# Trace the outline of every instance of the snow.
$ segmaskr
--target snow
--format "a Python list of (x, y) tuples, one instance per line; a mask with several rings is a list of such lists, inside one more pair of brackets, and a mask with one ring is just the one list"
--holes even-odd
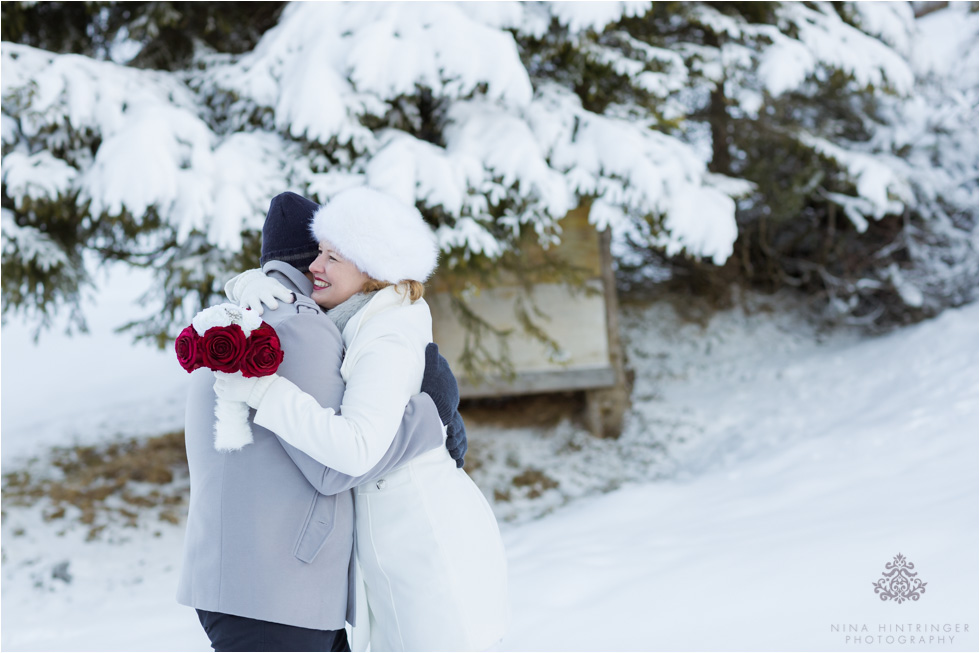
[[(457, 97), (471, 94), (480, 84), (486, 84), (486, 97), (513, 106), (525, 105), (531, 99), (531, 85), (519, 57), (512, 34), (497, 27), (483, 25), (453, 3), (376, 3), (348, 5), (337, 3), (295, 3), (287, 7), (279, 24), (265, 35), (253, 52), (213, 73), (217, 85), (263, 107), (275, 107), (277, 124), (293, 134), (326, 143), (334, 136), (344, 143), (357, 136), (358, 128), (351, 119), (361, 115), (383, 115), (387, 108), (384, 101), (415, 94), (417, 84), (432, 89), (437, 96)], [(359, 137), (370, 147), (370, 133), (361, 133)], [(487, 11), (486, 17), (497, 22), (499, 18)]]
[(452, 214), (460, 214), (466, 206), (466, 190), (469, 185), (477, 185), (482, 175), (482, 167), (478, 161), (450, 157), (447, 151), (432, 144), (411, 137), (393, 129), (382, 136), (386, 142), (364, 169), (368, 185), (391, 195), (406, 204), (414, 204), (416, 197), (423, 199), (430, 207), (441, 207)]
[(469, 159), (471, 166), (484, 165), (487, 173), (487, 183), (498, 180), (503, 189), (515, 186), (520, 194), (537, 200), (548, 215), (560, 218), (574, 207), (572, 195), (562, 174), (550, 168), (529, 124), (515, 116), (501, 115), (482, 102), (464, 103), (454, 104), (449, 114), (451, 124), (446, 130), (447, 150), (462, 159)]
[[(829, 193), (859, 231), (908, 202), (930, 219), (937, 261), (931, 277), (894, 265), (868, 284), (891, 283), (909, 306), (922, 306), (961, 277), (975, 280), (977, 237), (958, 237), (948, 213), (977, 216), (978, 17), (962, 2), (914, 21), (904, 3), (850, 3), (841, 6), (867, 34), (849, 25), (827, 4), (785, 3), (779, 10), (782, 32), (696, 4), (686, 17), (733, 41), (714, 48), (684, 42), (657, 49), (624, 34), (604, 34), (602, 47), (588, 40), (609, 21), (645, 12), (647, 2), (493, 3), (293, 3), (253, 51), (240, 57), (213, 56), (194, 72), (160, 73), (3, 43), (3, 184), (17, 211), (31, 200), (81, 194), (96, 214), (155, 210), (183, 243), (198, 231), (219, 248), (240, 250), (242, 229), (259, 229), (270, 196), (291, 186), (325, 200), (344, 189), (367, 184), (446, 215), (435, 235), (443, 251), (499, 257), (509, 244), (500, 234), (530, 223), (545, 241), (560, 231), (558, 220), (582, 198), (594, 198), (589, 220), (613, 231), (614, 243), (651, 241), (670, 254), (687, 251), (723, 264), (737, 236), (733, 198), (752, 192), (749, 183), (707, 172), (710, 145), (694, 119), (685, 124), (688, 141), (656, 131), (624, 106), (594, 114), (570, 91), (545, 80), (530, 80), (510, 30), (542, 37), (553, 17), (569, 29), (571, 45), (635, 78), (634, 85), (663, 96), (663, 115), (685, 114), (685, 97), (720, 81), (741, 110), (756, 115), (764, 95), (797, 91), (829, 69), (843, 70), (859, 85), (898, 91), (875, 96), (883, 124), (865, 144), (802, 133), (803, 144), (843, 169), (857, 194)], [(686, 320), (667, 302), (621, 309), (625, 340), (636, 379), (625, 431), (619, 440), (598, 441), (569, 419), (547, 428), (470, 424), (472, 476), (493, 500), (508, 551), (514, 623), (502, 650), (976, 650), (978, 646), (978, 307), (975, 303), (874, 340), (844, 331), (822, 333), (801, 319), (792, 301), (749, 297), (741, 307)], [(205, 650), (209, 646), (192, 612), (174, 602), (183, 527), (143, 521), (133, 529), (114, 524), (92, 542), (80, 524), (45, 521), (42, 509), (7, 505), (3, 521), (3, 650)], [(42, 333), (39, 343), (15, 315), (3, 325), (2, 471), (44, 468), (52, 446), (159, 435), (182, 427), (187, 378), (171, 351), (136, 345), (113, 329), (146, 313), (138, 300), (159, 276), (111, 263), (101, 270), (87, 269), (98, 290), (85, 300), (89, 334)], [(48, 270), (66, 266), (69, 257), (49, 236), (5, 207), (2, 212), (3, 252)], [(870, 586), (899, 552), (913, 562), (928, 588), (920, 600), (900, 605), (879, 600)], [(432, 87), (436, 107), (453, 121), (440, 136), (445, 146), (420, 138), (416, 83)], [(969, 632), (927, 633), (923, 642), (886, 641), (894, 624), (969, 624)], [(516, 474), (535, 469), (550, 483), (518, 484)], [(855, 644), (850, 626), (866, 627), (874, 642)], [(650, 233), (649, 218), (662, 218), (664, 231)], [(124, 37), (113, 58), (127, 57)]]
[[(979, 306), (948, 310), (940, 318), (873, 339), (844, 331), (821, 333), (777, 299), (751, 298), (752, 313), (737, 307), (690, 323), (664, 303), (622, 308), (624, 336), (636, 380), (626, 431), (619, 441), (598, 441), (565, 422), (556, 429), (509, 429), (471, 423), (472, 447), (497, 452), (472, 476), (487, 490), (528, 460), (560, 482), (539, 496), (494, 501), (508, 554), (513, 624), (501, 650), (976, 650), (978, 642), (978, 368)], [(206, 650), (209, 645), (192, 611), (174, 603), (183, 527), (162, 524), (110, 530), (104, 539), (83, 542), (83, 530), (42, 521), (39, 510), (4, 506), (3, 650)], [(187, 379), (167, 353), (168, 370), (144, 363), (143, 376), (134, 375), (126, 355), (113, 364), (114, 373), (90, 371), (100, 392), (81, 387), (58, 391), (59, 379), (78, 379), (89, 359), (59, 358), (85, 341), (49, 338), (40, 350), (22, 353), (17, 327), (4, 326), (3, 471), (12, 470), (10, 452), (41, 455), (53, 439), (37, 437), (53, 430), (52, 393), (75, 409), (61, 428), (89, 428), (88, 438), (107, 438), (86, 416), (124, 414), (139, 403), (145, 432), (162, 429), (161, 414), (145, 411), (168, 385), (177, 392)], [(908, 558), (927, 585), (921, 600), (901, 604), (881, 601), (871, 587), (899, 552)], [(124, 283), (111, 285), (99, 315), (129, 311)], [(899, 624), (925, 625), (924, 641), (910, 644), (888, 630)], [(45, 368), (46, 392), (31, 388), (31, 368)], [(873, 643), (855, 644), (850, 626), (867, 628)], [(927, 632), (931, 624), (959, 626), (958, 632)], [(59, 360), (60, 376), (36, 361)], [(141, 348), (119, 348), (140, 357)], [(112, 341), (102, 334), (92, 344)]]
[(133, 345), (131, 335), (114, 332), (122, 323), (143, 313), (136, 303), (144, 288), (152, 282), (151, 273), (116, 264), (94, 274), (100, 290), (86, 302), (89, 333), (68, 337), (55, 330), (41, 335), (35, 343), (31, 327), (13, 319), (2, 326), (2, 422), (2, 463), (4, 471), (22, 465), (26, 459), (41, 454), (50, 447), (95, 443), (118, 436), (155, 435), (182, 428), (188, 375), (178, 366), (172, 349), (160, 350), (148, 345)]
[(550, 2), (545, 4), (552, 15), (558, 19), (559, 23), (568, 27), (573, 33), (588, 30), (600, 31), (604, 26), (625, 16), (643, 15), (650, 7), (650, 2), (626, 1), (617, 0), (605, 1), (593, 1), (580, 2)]
[(3, 181), (11, 196), (18, 204), (18, 208), (22, 207), (25, 199), (35, 200), (40, 199), (54, 199), (68, 191), (78, 171), (46, 150), (30, 155), (17, 151), (13, 151), (3, 159)]
[[(519, 58), (514, 38), (505, 28), (519, 25), (519, 12), (537, 16), (544, 7), (510, 4), (473, 6), (435, 3), (329, 5), (306, 3), (288, 6), (279, 25), (265, 36), (253, 52), (206, 74), (216, 86), (260, 107), (274, 108), (278, 129), (328, 145), (333, 138), (353, 144), (356, 155), (348, 174), (364, 174), (366, 182), (405, 201), (439, 207), (452, 219), (438, 227), (443, 248), (466, 247), (465, 255), (503, 253), (507, 243), (489, 244), (490, 204), (519, 204), (514, 218), (518, 224), (532, 224), (544, 240), (575, 202), (603, 182), (618, 187), (617, 178), (628, 179), (632, 193), (612, 192), (606, 203), (629, 202), (623, 218), (687, 206), (669, 197), (714, 192), (701, 186), (705, 165), (681, 140), (652, 134), (640, 124), (593, 115), (574, 102), (549, 102), (547, 90), (532, 97), (531, 81)], [(706, 213), (685, 211), (671, 217), (672, 231), (663, 238), (672, 248), (722, 261), (729, 255), (734, 237), (734, 206), (714, 195), (698, 207)], [(435, 100), (444, 100), (447, 121), (444, 149), (398, 128), (366, 133), (356, 122), (357, 117), (385, 115), (396, 106), (409, 122), (418, 120), (415, 106), (400, 99), (416, 94), (417, 85), (431, 88)], [(647, 3), (548, 3), (545, 8), (574, 31), (593, 29), (611, 20), (645, 11)], [(678, 89), (685, 70), (672, 65), (670, 75), (655, 76), (657, 87)], [(610, 127), (581, 137), (574, 126), (581, 120)], [(686, 161), (678, 175), (670, 174), (664, 161), (680, 155)], [(668, 53), (648, 49), (646, 55), (669, 60)], [(311, 181), (310, 188), (332, 190), (335, 186)], [(619, 58), (617, 63), (635, 68), (644, 64)], [(648, 169), (653, 158), (662, 169), (652, 176)], [(556, 152), (565, 141), (582, 143)], [(624, 157), (632, 140), (641, 143)]]
[[(174, 213), (182, 218), (182, 227), (187, 234), (191, 228), (196, 228), (208, 234), (208, 241), (232, 251), (241, 249), (241, 232), (246, 229), (261, 230), (270, 198), (288, 187), (284, 170), (291, 155), (290, 148), (271, 132), (256, 131), (229, 135), (214, 151), (214, 171), (212, 185), (213, 200), (212, 219), (206, 220), (207, 213), (183, 210), (182, 204), (189, 195), (179, 197)], [(188, 216), (196, 214), (200, 217), (192, 221)]]
[[(910, 7), (904, 3), (871, 3), (857, 2), (850, 5), (860, 22), (871, 34), (866, 34), (844, 22), (833, 9), (823, 4), (814, 9), (799, 3), (784, 3), (778, 10), (782, 32), (764, 31), (773, 44), (762, 53), (759, 73), (769, 93), (777, 95), (799, 88), (800, 84), (824, 66), (841, 70), (852, 76), (859, 86), (888, 87), (903, 95), (911, 92), (915, 75), (903, 55), (908, 53), (915, 26)], [(794, 37), (785, 35), (791, 25), (796, 33)]]
[(888, 86), (901, 95), (912, 91), (914, 76), (907, 62), (896, 52), (879, 40), (845, 23), (830, 6), (822, 5), (817, 9), (811, 9), (800, 3), (787, 3), (780, 6), (778, 11), (782, 20), (794, 26), (799, 31), (798, 38), (814, 55), (813, 63), (819, 62), (844, 71), (852, 76), (860, 86)]
[(813, 53), (802, 43), (798, 40), (779, 34), (773, 36), (774, 42), (773, 47), (769, 48), (759, 66), (759, 74), (768, 92), (776, 96), (799, 87), (813, 69), (816, 63)]
[[(733, 202), (724, 194), (709, 186), (706, 164), (690, 146), (673, 137), (646, 129), (630, 121), (595, 114), (584, 110), (577, 96), (557, 86), (543, 84), (528, 113), (528, 121), (551, 166), (565, 172), (565, 183), (581, 196), (595, 195), (599, 201), (589, 219), (600, 229), (610, 226), (616, 235), (628, 231), (640, 234), (638, 242), (651, 241), (673, 254), (683, 250), (722, 263), (730, 256), (737, 233)], [(654, 238), (639, 232), (636, 226), (646, 224), (642, 218), (649, 215), (664, 215), (664, 230)]]
[(80, 179), (83, 192), (93, 203), (92, 210), (95, 216), (105, 212), (115, 216), (127, 208), (137, 216), (142, 216), (154, 205), (169, 207), (177, 198), (186, 196), (191, 191), (182, 182), (213, 173), (209, 156), (211, 149), (211, 131), (199, 118), (179, 109), (164, 105), (129, 109), (129, 119), (115, 132), (104, 133), (104, 141), (98, 149), (93, 165)]
[(902, 212), (905, 202), (911, 202), (914, 196), (908, 180), (895, 170), (902, 167), (891, 157), (847, 150), (819, 137), (803, 133), (799, 139), (819, 154), (835, 162), (848, 173), (856, 187), (857, 196), (848, 196), (837, 193), (827, 193), (828, 197), (841, 205), (859, 233), (867, 229), (867, 216), (876, 219)]
[(467, 253), (471, 252), (495, 258), (503, 252), (498, 241), (484, 227), (471, 218), (465, 216), (456, 222), (454, 229), (443, 226), (436, 231), (436, 237), (440, 247), (443, 251), (454, 248), (464, 248)]
[(875, 3), (855, 2), (848, 5), (857, 15), (859, 25), (867, 32), (877, 36), (890, 45), (903, 55), (907, 55), (912, 47), (913, 37), (916, 29), (914, 11), (911, 3), (899, 2)]
[[(965, 49), (972, 57), (976, 57), (978, 45), (978, 13), (970, 11), (969, 3), (955, 2), (950, 4), (946, 10), (933, 12), (916, 21), (916, 26), (922, 36), (912, 44), (914, 56), (913, 60), (918, 72), (923, 73), (933, 72), (944, 75), (960, 69)], [(961, 74), (957, 76), (963, 83), (965, 87), (976, 86), (979, 73), (976, 66), (963, 66)]]

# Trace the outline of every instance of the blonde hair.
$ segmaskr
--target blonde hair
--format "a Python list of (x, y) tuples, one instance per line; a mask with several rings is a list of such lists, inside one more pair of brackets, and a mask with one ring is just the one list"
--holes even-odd
[(408, 295), (411, 300), (415, 301), (423, 297), (424, 293), (424, 285), (420, 282), (412, 280), (405, 280), (401, 281), (397, 284), (393, 284), (389, 282), (372, 279), (368, 279), (364, 284), (361, 290), (364, 293), (376, 291), (394, 285), (399, 293)]

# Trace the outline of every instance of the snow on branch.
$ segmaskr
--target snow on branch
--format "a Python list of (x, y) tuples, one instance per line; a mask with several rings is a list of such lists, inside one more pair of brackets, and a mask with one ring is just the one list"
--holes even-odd
[(897, 52), (883, 42), (846, 23), (830, 5), (818, 4), (819, 10), (810, 8), (802, 3), (791, 2), (779, 4), (780, 32), (769, 32), (773, 45), (763, 53), (759, 71), (769, 92), (775, 95), (797, 88), (802, 81), (822, 68), (839, 70), (853, 77), (859, 86), (888, 87), (901, 94), (910, 93), (914, 83), (914, 76), (906, 60)]
[(54, 198), (75, 193), (94, 216), (128, 213), (138, 221), (152, 209), (184, 239), (194, 228), (209, 234), (211, 243), (232, 251), (240, 250), (242, 229), (259, 227), (270, 196), (286, 185), (283, 146), (277, 137), (255, 133), (219, 138), (201, 116), (207, 113), (190, 90), (175, 74), (129, 68), (76, 55), (59, 55), (5, 42), (3, 52), (4, 141), (11, 149), (3, 158), (4, 186), (18, 208), (25, 198)]
[(32, 264), (42, 271), (49, 271), (69, 265), (69, 261), (63, 250), (45, 234), (37, 229), (29, 226), (22, 227), (17, 224), (12, 212), (7, 209), (2, 209), (2, 251), (4, 257), (16, 257), (23, 262)]
[[(654, 216), (663, 217), (662, 230), (653, 243), (675, 253), (682, 251), (722, 263), (730, 256), (736, 236), (735, 204), (729, 196), (707, 184), (705, 163), (690, 146), (673, 137), (638, 126), (631, 122), (594, 114), (583, 109), (577, 96), (557, 86), (540, 89), (529, 117), (552, 166), (564, 172), (564, 177), (578, 197), (596, 197), (590, 218), (597, 228), (635, 229), (624, 222)], [(562, 116), (562, 120), (554, 121), (556, 115)]]
[[(532, 85), (509, 29), (522, 28), (522, 20), (547, 11), (572, 30), (602, 30), (608, 22), (647, 11), (649, 3), (504, 3), (474, 7), (465, 3), (299, 3), (288, 6), (278, 26), (266, 34), (254, 51), (205, 73), (215, 91), (229, 93), (256, 108), (271, 110), (274, 126), (285, 138), (316, 144), (337, 155), (328, 170), (303, 176), (322, 202), (339, 189), (364, 183), (437, 211), (440, 246), (496, 257), (524, 224), (532, 227), (544, 243), (554, 240), (557, 222), (581, 201), (600, 193), (605, 203), (621, 205), (631, 216), (664, 215), (674, 236), (690, 253), (724, 261), (732, 242), (733, 206), (722, 207), (728, 198), (703, 185), (704, 163), (679, 141), (622, 121), (591, 114), (578, 103), (551, 103), (532, 97)], [(640, 75), (647, 64), (655, 61), (669, 73), (649, 73), (642, 81), (665, 94), (680, 87), (687, 72), (680, 57), (660, 48), (636, 48), (639, 61), (596, 46), (593, 54), (627, 76)], [(420, 89), (431, 91), (435, 136), (421, 127)], [(707, 204), (681, 219), (668, 214), (691, 211), (690, 202), (673, 199), (689, 192), (703, 195)], [(712, 225), (705, 230), (686, 225), (700, 218)], [(399, 114), (409, 116), (409, 123), (392, 120)], [(702, 230), (716, 235), (716, 242), (704, 237)], [(337, 154), (338, 145), (351, 155)]]
[(864, 31), (879, 38), (904, 56), (908, 55), (911, 51), (915, 28), (915, 17), (912, 3), (904, 2), (859, 2), (847, 2), (846, 7), (854, 12), (857, 23)]
[(42, 199), (53, 200), (62, 195), (66, 195), (72, 187), (78, 172), (75, 168), (45, 150), (29, 155), (20, 150), (15, 150), (3, 158), (3, 182), (9, 195), (14, 201), (15, 207), (22, 208), (25, 199), (36, 200)]
[(581, 32), (587, 30), (601, 31), (608, 24), (616, 21), (625, 16), (634, 16), (641, 15), (650, 9), (651, 3), (631, 1), (611, 0), (607, 1), (563, 2), (550, 2), (542, 3), (559, 23), (566, 26), (573, 33)]
[(910, 9), (867, 8), (862, 6), (859, 12), (870, 25), (900, 43), (905, 29), (914, 30), (910, 58), (915, 61), (918, 74), (910, 97), (883, 96), (878, 103), (879, 123), (871, 124), (871, 138), (865, 142), (834, 142), (808, 134), (800, 135), (801, 142), (841, 167), (855, 187), (856, 194), (827, 193), (826, 197), (841, 207), (860, 233), (867, 229), (867, 220), (901, 213), (908, 205), (928, 219), (943, 220), (950, 213), (968, 215), (976, 222), (978, 199), (978, 147), (976, 138), (980, 97), (977, 88), (977, 71), (980, 67), (976, 13), (970, 14), (965, 6), (957, 5), (915, 21), (909, 15)]
[(539, 210), (558, 219), (574, 207), (571, 195), (561, 174), (550, 167), (529, 125), (522, 117), (497, 110), (490, 104), (482, 102), (456, 103), (450, 111), (448, 127), (446, 131), (447, 150), (461, 159), (469, 159), (472, 165), (482, 165), (486, 173), (483, 180), (484, 187), (494, 192), (494, 180), (499, 179), (500, 192), (513, 186), (519, 195), (533, 199)]
[(893, 166), (888, 165), (880, 154), (876, 156), (868, 153), (849, 151), (822, 138), (807, 134), (801, 134), (800, 140), (821, 155), (835, 162), (845, 170), (856, 189), (857, 197), (849, 197), (839, 194), (832, 194), (828, 198), (841, 205), (859, 233), (867, 229), (866, 217), (877, 219), (902, 212), (906, 203), (912, 200), (913, 194), (907, 179), (900, 178)]
[(215, 89), (226, 91), (259, 107), (274, 110), (276, 128), (293, 137), (328, 144), (333, 140), (353, 146), (359, 153), (372, 152), (379, 146), (371, 131), (361, 125), (360, 116), (384, 116), (396, 98), (415, 95), (420, 87), (428, 88), (438, 97), (458, 98), (480, 92), (489, 99), (513, 106), (527, 105), (531, 97), (531, 83), (522, 64), (512, 35), (500, 28), (484, 25), (453, 3), (419, 3), (294, 3), (287, 7), (279, 24), (266, 34), (252, 53), (206, 74)]

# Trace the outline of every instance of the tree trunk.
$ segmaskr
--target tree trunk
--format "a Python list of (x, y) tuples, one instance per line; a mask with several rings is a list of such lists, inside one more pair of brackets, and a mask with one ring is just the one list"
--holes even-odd
[(708, 167), (714, 173), (731, 174), (730, 131), (730, 120), (727, 111), (727, 104), (724, 92), (724, 83), (722, 80), (711, 93), (708, 117), (712, 135), (712, 159)]

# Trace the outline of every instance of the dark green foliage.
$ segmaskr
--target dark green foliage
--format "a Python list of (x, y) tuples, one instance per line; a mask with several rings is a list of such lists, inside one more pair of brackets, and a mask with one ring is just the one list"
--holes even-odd
[(86, 53), (105, 52), (107, 35), (99, 27), (99, 14), (111, 3), (103, 2), (26, 2), (4, 1), (0, 6), (0, 33), (3, 41), (19, 43), (60, 53)]
[(411, 96), (400, 96), (389, 103), (389, 112), (375, 123), (369, 118), (363, 122), (374, 129), (394, 128), (412, 135), (419, 139), (445, 148), (443, 131), (447, 123), (447, 112), (450, 104), (446, 98), (436, 96), (429, 88), (417, 85), (415, 94)]
[(239, 53), (250, 51), (265, 31), (275, 25), (285, 3), (276, 2), (2, 2), (2, 40), (30, 45), (55, 52), (84, 54), (101, 59), (108, 59), (111, 46), (118, 39), (127, 39), (139, 44), (139, 52), (128, 64), (145, 68), (176, 70), (189, 65), (198, 42), (218, 52)]
[[(573, 90), (580, 99), (584, 108), (590, 111), (601, 114), (612, 104), (634, 104), (652, 108), (656, 105), (654, 96), (634, 86), (629, 77), (619, 73), (610, 65), (598, 59), (595, 55), (571, 40), (567, 28), (553, 19), (547, 32), (540, 38), (524, 35), (517, 35), (522, 58), (532, 80), (536, 82), (553, 81)], [(590, 33), (585, 42), (604, 47), (629, 48), (622, 40), (622, 34), (618, 34), (612, 26), (601, 34)]]
[[(962, 292), (962, 271), (929, 275), (923, 271), (956, 236), (934, 226), (912, 206), (904, 212), (869, 221), (868, 229), (860, 233), (829, 195), (857, 196), (850, 173), (800, 140), (800, 133), (811, 134), (846, 148), (868, 142), (876, 125), (884, 123), (876, 109), (889, 90), (862, 87), (843, 71), (821, 66), (801, 88), (775, 98), (760, 90), (764, 103), (756, 116), (745, 115), (727, 94), (726, 84), (694, 79), (691, 87), (708, 88), (692, 95), (687, 124), (702, 123), (710, 129), (712, 148), (709, 170), (755, 183), (755, 192), (737, 203), (738, 237), (733, 258), (719, 268), (685, 256), (668, 258), (653, 252), (637, 257), (643, 263), (622, 267), (623, 284), (630, 287), (643, 277), (637, 271), (648, 266), (673, 268), (674, 282), (685, 284), (688, 290), (705, 293), (724, 303), (728, 285), (739, 282), (770, 291), (788, 287), (797, 288), (824, 302), (824, 316), (880, 328), (933, 315), (947, 305), (971, 300), (977, 293)], [(623, 20), (620, 25), (638, 40), (660, 47), (686, 43), (713, 48), (746, 43), (692, 19), (689, 3), (656, 3), (648, 15)], [(704, 3), (744, 24), (776, 25), (776, 3)], [(920, 279), (920, 287), (944, 294), (930, 298), (921, 306), (909, 306), (889, 274), (895, 266)], [(735, 75), (739, 84), (752, 84), (753, 70), (726, 70), (725, 80)], [(966, 238), (975, 220), (966, 220), (961, 237)], [(855, 20), (840, 6), (834, 5), (845, 21)], [(964, 221), (953, 209), (950, 219)], [(953, 274), (960, 282), (941, 280)], [(957, 263), (946, 261), (950, 271)]]
[[(68, 330), (87, 330), (81, 307), (81, 292), (90, 282), (83, 263), (83, 246), (88, 230), (73, 200), (55, 204), (25, 199), (23, 209), (14, 220), (17, 226), (37, 230), (40, 238), (46, 239), (59, 256), (45, 262), (45, 257), (23, 256), (17, 251), (4, 251), (0, 273), (2, 280), (2, 311), (5, 321), (9, 314), (21, 312), (36, 323), (35, 338), (42, 329), (50, 327), (56, 315), (68, 314)], [(3, 208), (12, 207), (13, 202), (3, 193)]]

